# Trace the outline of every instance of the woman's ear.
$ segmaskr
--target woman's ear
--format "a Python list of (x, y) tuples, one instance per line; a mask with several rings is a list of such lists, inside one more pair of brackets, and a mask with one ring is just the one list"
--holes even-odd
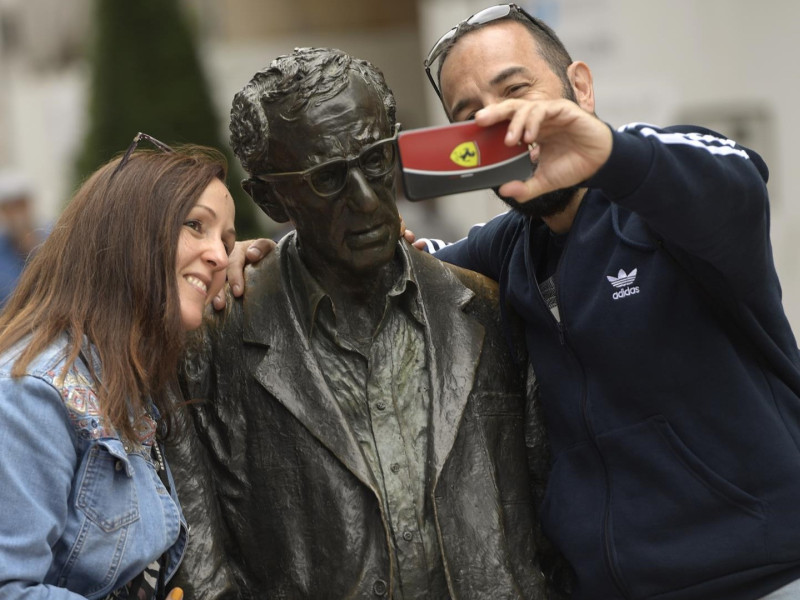
[(268, 216), (277, 223), (284, 223), (289, 221), (290, 219), (286, 211), (280, 195), (273, 184), (250, 178), (242, 180), (241, 185), (245, 191), (255, 202), (261, 209)]

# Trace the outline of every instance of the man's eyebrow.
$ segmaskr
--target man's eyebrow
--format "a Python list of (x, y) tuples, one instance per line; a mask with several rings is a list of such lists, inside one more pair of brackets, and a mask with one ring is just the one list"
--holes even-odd
[(492, 87), (496, 86), (500, 84), (505, 80), (515, 75), (521, 74), (529, 74), (529, 70), (523, 66), (513, 66), (505, 69), (500, 72), (492, 78), (489, 83)]
[[(497, 74), (489, 81), (489, 86), (494, 87), (500, 85), (506, 80), (516, 75), (522, 74), (530, 76), (530, 72), (526, 67), (519, 65), (521, 66), (511, 66), (501, 71)], [(468, 106), (474, 100), (471, 98), (465, 98), (456, 103), (456, 105), (451, 109), (450, 114), (451, 118), (456, 115)]]

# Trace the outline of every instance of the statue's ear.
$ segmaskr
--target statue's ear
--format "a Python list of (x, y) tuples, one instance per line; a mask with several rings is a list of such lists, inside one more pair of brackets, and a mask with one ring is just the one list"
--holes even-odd
[(241, 183), (242, 187), (246, 192), (265, 213), (273, 220), (278, 223), (284, 223), (289, 221), (290, 219), (286, 211), (280, 195), (275, 188), (273, 184), (256, 179), (244, 179)]

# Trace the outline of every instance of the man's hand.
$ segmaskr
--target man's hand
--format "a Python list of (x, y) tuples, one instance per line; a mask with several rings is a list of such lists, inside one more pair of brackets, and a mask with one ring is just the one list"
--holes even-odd
[[(244, 293), (244, 269), (247, 264), (253, 264), (259, 261), (273, 250), (277, 244), (273, 240), (265, 238), (236, 242), (234, 248), (229, 257), (229, 264), (227, 270), (227, 279), (234, 296), (239, 297)], [(225, 308), (225, 294), (223, 289), (214, 297), (212, 303), (216, 310), (221, 310)]]
[(513, 197), (519, 202), (524, 202), (548, 192), (580, 184), (596, 173), (609, 157), (612, 149), (612, 134), (609, 126), (573, 102), (564, 99), (534, 101), (519, 99), (510, 99), (481, 109), (475, 114), (475, 121), (483, 127), (505, 120), (510, 120), (505, 140), (505, 145), (527, 144), (531, 146), (531, 159), (539, 164), (533, 176), (525, 182), (508, 182), (499, 189), (500, 195)]
[(408, 242), (413, 244), (415, 240), (415, 234), (411, 230), (407, 229), (404, 220), (401, 215), (400, 224), (400, 236)]
[[(428, 247), (428, 240), (424, 238), (417, 240), (415, 233), (407, 228), (403, 219), (401, 216), (400, 229), (401, 238), (405, 240), (419, 250), (425, 250), (427, 247), (429, 252), (433, 252), (435, 250)], [(444, 242), (443, 241), (436, 249), (445, 246)]]

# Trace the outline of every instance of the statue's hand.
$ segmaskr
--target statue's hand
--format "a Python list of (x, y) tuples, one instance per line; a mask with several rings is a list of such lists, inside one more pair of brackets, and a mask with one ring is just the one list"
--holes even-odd
[[(259, 261), (276, 247), (276, 242), (266, 238), (236, 242), (234, 248), (229, 257), (229, 264), (227, 270), (227, 280), (234, 296), (239, 297), (244, 293), (244, 269), (247, 264), (253, 264)], [(220, 311), (226, 307), (225, 294), (223, 290), (214, 297), (212, 302), (215, 309)]]

